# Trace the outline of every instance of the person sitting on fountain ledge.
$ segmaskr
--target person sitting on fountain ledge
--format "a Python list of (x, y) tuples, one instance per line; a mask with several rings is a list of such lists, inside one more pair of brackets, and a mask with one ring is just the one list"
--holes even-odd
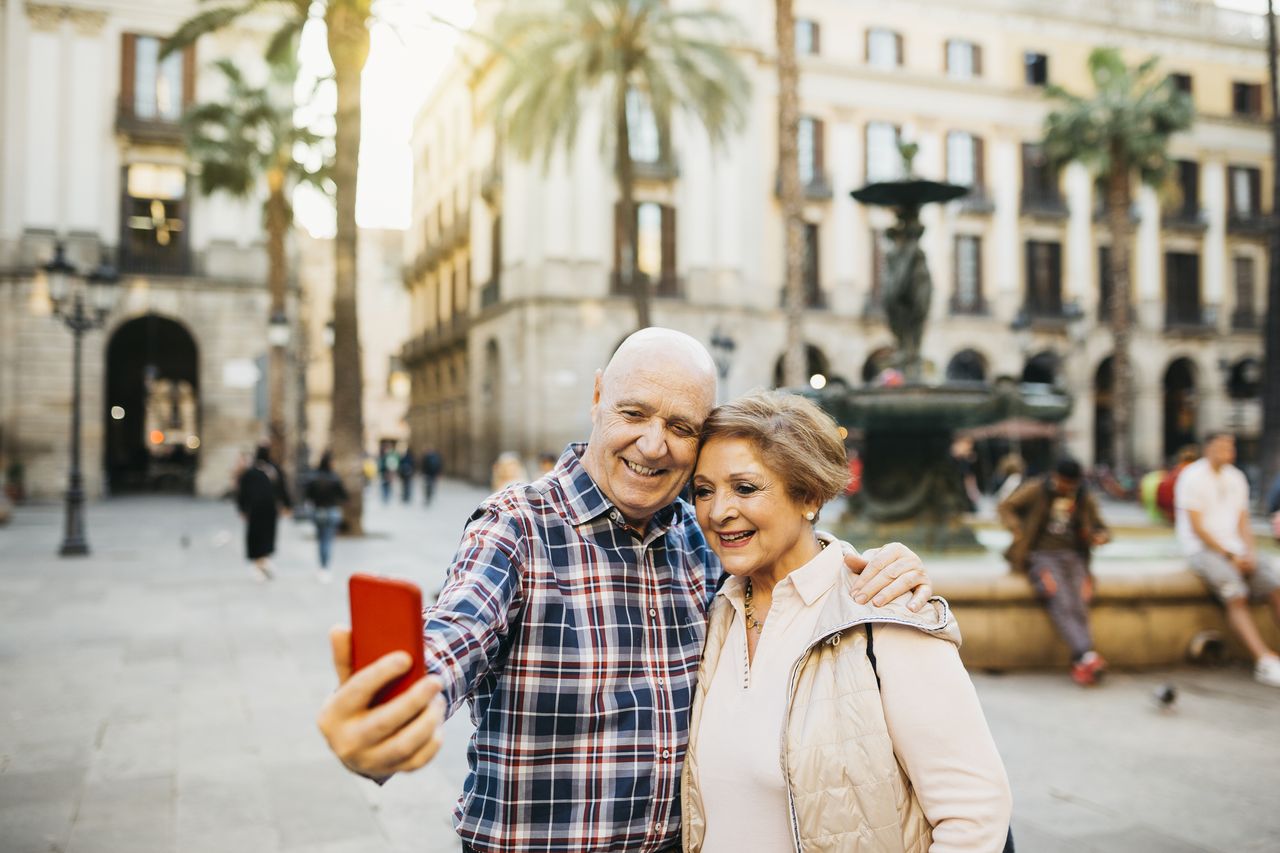
[(1027, 572), (1059, 634), (1072, 650), (1071, 677), (1082, 686), (1094, 685), (1105, 669), (1106, 662), (1093, 648), (1088, 612), (1093, 592), (1093, 580), (1090, 570), (1091, 549), (1110, 540), (1110, 532), (1100, 517), (1096, 501), (1083, 485), (1081, 466), (1075, 459), (1062, 458), (1051, 475), (1028, 479), (998, 505), (1000, 520), (1015, 536), (1005, 555), (1014, 570)]

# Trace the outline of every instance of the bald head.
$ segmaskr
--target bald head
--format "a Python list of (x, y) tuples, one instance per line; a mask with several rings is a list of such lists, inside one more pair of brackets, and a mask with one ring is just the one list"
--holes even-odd
[(684, 373), (689, 381), (707, 387), (713, 405), (716, 386), (716, 367), (711, 355), (697, 339), (676, 330), (658, 327), (647, 327), (628, 336), (619, 346), (603, 372), (602, 381), (606, 386), (640, 366), (651, 367), (657, 365)]
[(646, 328), (631, 335), (622, 343), (604, 370), (596, 375), (592, 409), (592, 431), (583, 460), (584, 467), (609, 500), (633, 523), (644, 525), (654, 513), (671, 503), (692, 474), (701, 426), (715, 403), (716, 373), (713, 358), (697, 340), (681, 332), (662, 328)]

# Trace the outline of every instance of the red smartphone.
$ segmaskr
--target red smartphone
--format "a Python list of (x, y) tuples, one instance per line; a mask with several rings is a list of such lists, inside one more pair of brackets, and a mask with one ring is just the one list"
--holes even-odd
[(376, 694), (372, 705), (378, 705), (402, 693), (425, 675), (421, 589), (411, 582), (367, 574), (357, 573), (350, 576), (349, 589), (351, 624), (351, 649), (353, 673), (389, 653), (398, 650), (408, 652), (412, 661), (409, 671), (387, 685)]

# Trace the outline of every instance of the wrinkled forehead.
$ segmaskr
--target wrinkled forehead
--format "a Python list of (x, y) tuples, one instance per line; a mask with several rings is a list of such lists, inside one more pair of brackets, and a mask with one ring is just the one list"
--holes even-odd
[(651, 358), (632, 358), (611, 363), (602, 380), (602, 401), (612, 405), (627, 403), (662, 412), (688, 420), (700, 427), (714, 405), (716, 388), (714, 375), (709, 376), (700, 366), (675, 354), (656, 354)]

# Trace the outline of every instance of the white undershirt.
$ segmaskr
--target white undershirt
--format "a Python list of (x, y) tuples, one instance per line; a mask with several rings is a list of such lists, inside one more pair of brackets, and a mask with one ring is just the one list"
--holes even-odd
[[(734, 616), (716, 671), (712, 673), (698, 733), (698, 778), (707, 824), (703, 853), (779, 853), (795, 849), (780, 758), (782, 729), (791, 665), (801, 656), (816, 630), (824, 601), (844, 567), (840, 548), (831, 546), (775, 586), (765, 626), (757, 644), (754, 661), (748, 662), (743, 604), (744, 582), (739, 578), (729, 578), (721, 592), (734, 607)], [(1007, 778), (973, 688), (952, 644), (911, 628), (877, 624), (874, 635), (882, 702), (895, 752), (911, 780), (934, 831), (933, 853), (1001, 849), (1007, 828), (1010, 808)]]

